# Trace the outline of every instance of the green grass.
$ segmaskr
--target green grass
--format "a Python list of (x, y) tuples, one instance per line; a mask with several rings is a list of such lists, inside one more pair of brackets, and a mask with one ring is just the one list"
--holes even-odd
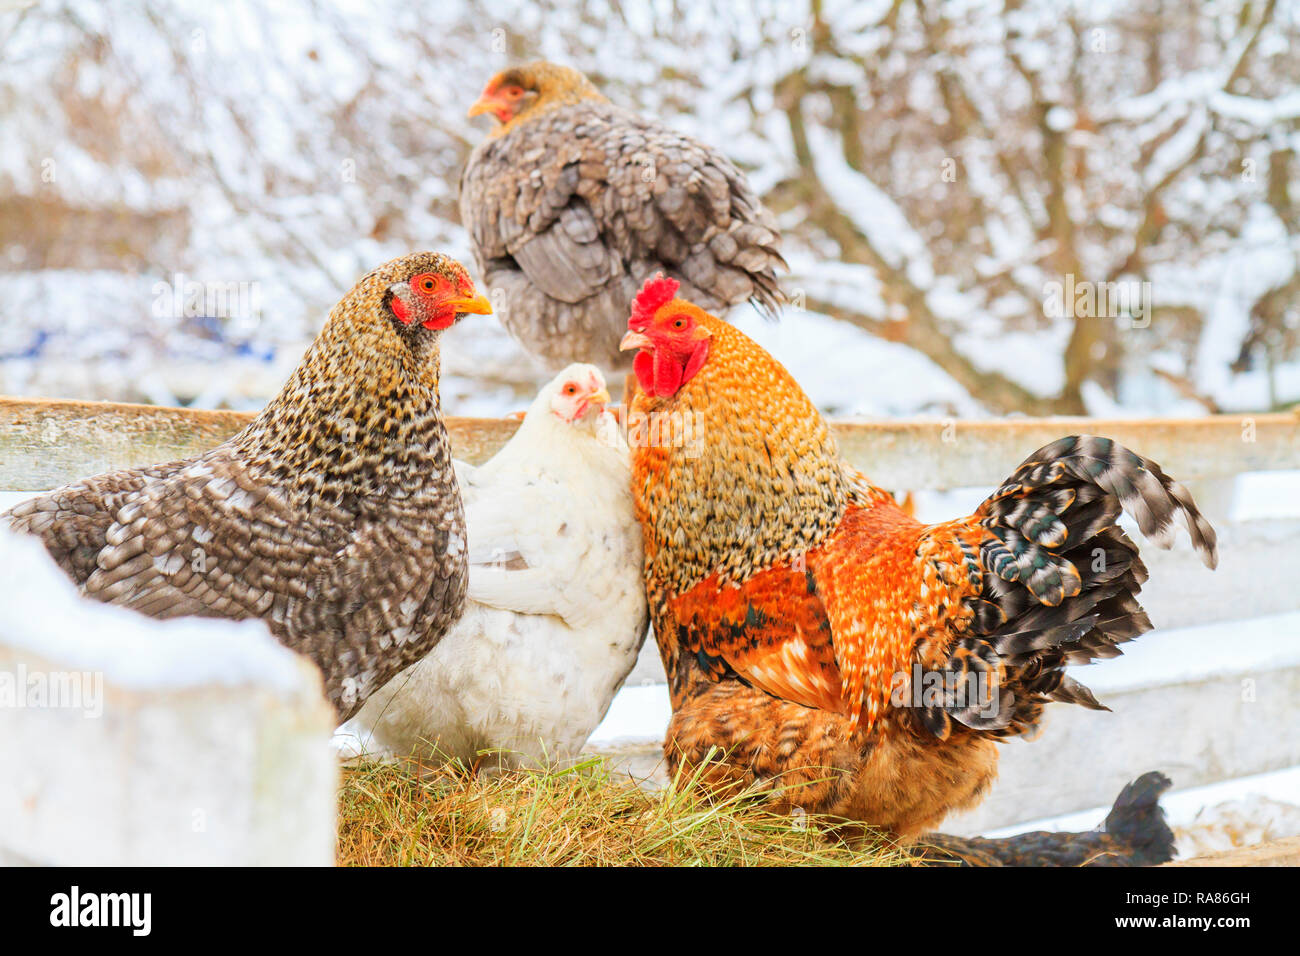
[(695, 779), (678, 779), (659, 792), (646, 792), (627, 777), (614, 774), (602, 757), (593, 757), (564, 770), (516, 771), (493, 775), (423, 770), (410, 764), (360, 762), (345, 766), (340, 794), (339, 865), (486, 866), (756, 866), (789, 865), (872, 866), (905, 864), (907, 857), (878, 839), (859, 838), (852, 844), (829, 834), (826, 820), (773, 814), (754, 794), (712, 795)]

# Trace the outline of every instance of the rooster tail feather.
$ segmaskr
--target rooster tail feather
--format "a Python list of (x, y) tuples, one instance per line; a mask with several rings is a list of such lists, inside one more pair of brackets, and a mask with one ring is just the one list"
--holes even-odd
[[(974, 515), (987, 533), (979, 546), (979, 561), (984, 573), (981, 593), (971, 601), (975, 637), (954, 643), (953, 654), (971, 658), (975, 653), (963, 644), (981, 640), (997, 657), (998, 696), (985, 699), (1011, 700), (1009, 713), (1004, 702), (995, 720), (949, 709), (949, 715), (971, 729), (999, 737), (1030, 732), (1039, 723), (1042, 707), (1051, 701), (1073, 702), (1093, 709), (1105, 709), (1085, 686), (1066, 676), (1065, 667), (1121, 656), (1120, 646), (1151, 629), (1151, 622), (1136, 598), (1149, 575), (1134, 542), (1116, 523), (1122, 511), (1132, 515), (1145, 536), (1168, 548), (1176, 515), (1180, 516), (1205, 564), (1213, 568), (1217, 560), (1215, 533), (1184, 488), (1164, 474), (1159, 466), (1108, 439), (1073, 435), (1051, 443), (1029, 457)], [(934, 717), (924, 722), (932, 730), (943, 722)], [(947, 670), (963, 670), (950, 661)]]
[(1217, 565), (1217, 535), (1201, 513), (1187, 489), (1166, 475), (1156, 463), (1105, 437), (1066, 436), (1041, 448), (1026, 459), (1013, 474), (976, 512), (990, 529), (1007, 528), (1039, 548), (1060, 548), (1064, 526), (1059, 517), (1070, 508), (1070, 494), (1080, 500), (1096, 500), (1098, 490), (1113, 498), (1137, 522), (1142, 534), (1164, 549), (1172, 546), (1174, 517), (1180, 517), (1203, 561), (1210, 569)]

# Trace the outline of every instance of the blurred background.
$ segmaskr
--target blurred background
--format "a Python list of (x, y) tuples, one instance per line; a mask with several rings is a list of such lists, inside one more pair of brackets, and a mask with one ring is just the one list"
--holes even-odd
[[(732, 316), (788, 365), (822, 408), (835, 415), (1184, 414), (1286, 408), (1300, 397), (1300, 4), (1270, 0), (814, 0), (807, 2), (524, 0), (414, 4), (406, 0), (114, 0), (0, 1), (0, 393), (254, 408), (276, 391), (340, 295), (376, 263), (417, 248), (435, 248), (472, 262), (455, 206), (460, 169), (489, 122), (464, 117), (489, 75), (510, 63), (543, 57), (582, 68), (614, 102), (654, 115), (727, 152), (746, 172), (783, 228), (793, 305), (776, 325), (739, 310)], [(499, 414), (521, 407), (547, 374), (491, 320), (473, 319), (448, 336), (444, 403), (453, 414)], [(1078, 282), (1148, 284), (1142, 312), (1072, 318), (1049, 301), (1065, 275)]]

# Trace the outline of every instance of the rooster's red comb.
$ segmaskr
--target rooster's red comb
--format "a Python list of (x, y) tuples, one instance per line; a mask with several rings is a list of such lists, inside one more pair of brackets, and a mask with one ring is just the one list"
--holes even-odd
[(677, 280), (665, 277), (663, 273), (659, 273), (655, 276), (647, 280), (633, 301), (631, 314), (628, 326), (643, 325), (651, 320), (658, 309), (674, 298), (680, 284)]

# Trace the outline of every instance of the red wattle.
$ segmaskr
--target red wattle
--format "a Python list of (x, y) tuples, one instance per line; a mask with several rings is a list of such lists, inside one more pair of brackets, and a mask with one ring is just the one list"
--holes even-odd
[(676, 394), (682, 383), (682, 368), (666, 350), (656, 350), (655, 354), (654, 369), (655, 395), (662, 397), (670, 397)]
[(394, 314), (399, 320), (405, 324), (409, 324), (411, 320), (409, 309), (402, 299), (395, 297), (391, 299), (390, 307)]
[(657, 349), (653, 351), (639, 351), (634, 360), (633, 368), (642, 391), (651, 396), (672, 397), (703, 367), (709, 353), (709, 341), (705, 339), (697, 344), (684, 365), (666, 349)]
[(640, 389), (645, 393), (652, 396), (656, 395), (654, 381), (654, 358), (653, 353), (646, 351), (638, 351), (634, 358), (633, 369), (636, 375)]

